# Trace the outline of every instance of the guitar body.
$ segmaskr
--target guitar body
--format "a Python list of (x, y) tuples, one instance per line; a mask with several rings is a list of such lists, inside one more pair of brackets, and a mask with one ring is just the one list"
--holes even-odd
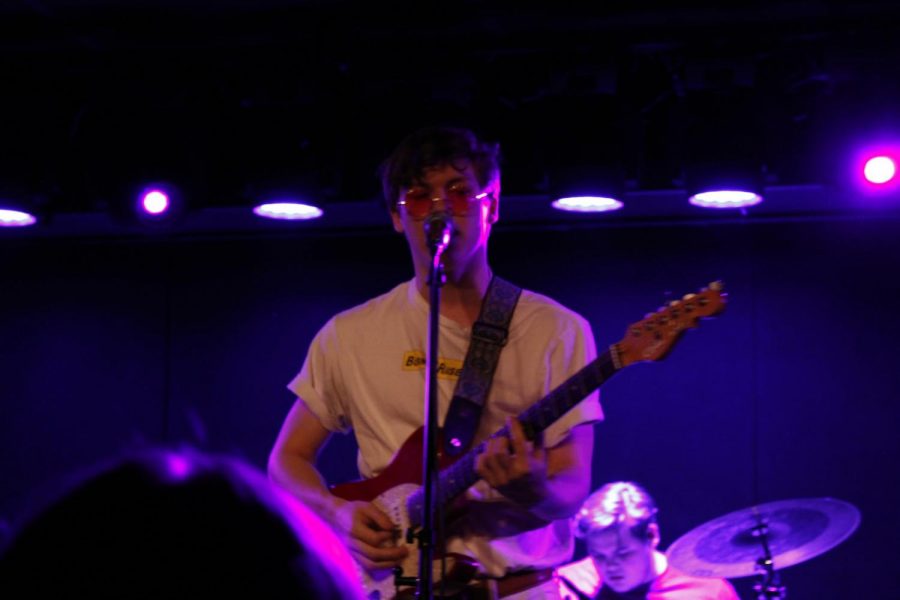
[[(406, 530), (417, 528), (410, 518), (407, 503), (408, 498), (421, 489), (423, 470), (424, 428), (420, 427), (409, 436), (385, 470), (376, 477), (337, 485), (330, 489), (333, 494), (345, 500), (371, 502), (384, 512), (397, 526), (401, 534), (396, 544), (400, 546), (408, 546), (409, 554), (400, 566), (404, 577), (417, 577), (419, 570), (419, 554), (416, 542), (408, 543), (405, 536)], [(434, 560), (432, 580), (436, 582), (443, 581), (444, 592), (448, 598), (459, 592), (477, 573), (478, 563), (469, 557), (453, 553), (443, 555), (444, 567), (441, 559)], [(362, 573), (363, 583), (371, 598), (413, 598), (415, 589), (411, 587), (397, 590), (394, 584), (394, 575), (391, 569)], [(457, 459), (438, 452), (438, 468), (442, 470), (452, 465)], [(437, 436), (439, 449), (441, 441), (441, 431)], [(441, 571), (446, 568), (443, 580)], [(435, 555), (440, 557), (441, 553), (436, 550)], [(437, 548), (441, 548), (443, 544), (438, 543)], [(435, 584), (436, 592), (439, 585)]]
[[(351, 501), (371, 501), (392, 488), (405, 484), (422, 485), (422, 462), (424, 447), (424, 428), (420, 427), (411, 434), (399, 449), (389, 465), (377, 477), (336, 485), (331, 488), (331, 493), (343, 499)], [(438, 456), (438, 467), (441, 471), (453, 464), (457, 457), (450, 457), (439, 451)], [(437, 447), (442, 448), (441, 431), (437, 436)]]

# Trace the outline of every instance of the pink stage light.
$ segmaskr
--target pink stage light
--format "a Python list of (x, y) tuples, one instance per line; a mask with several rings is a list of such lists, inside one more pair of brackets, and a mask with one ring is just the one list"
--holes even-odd
[(867, 160), (864, 167), (864, 175), (866, 180), (871, 183), (879, 185), (888, 183), (892, 181), (896, 174), (896, 165), (890, 156), (876, 156)]
[(849, 161), (846, 176), (869, 205), (883, 206), (885, 202), (892, 202), (900, 188), (900, 180), (897, 176), (897, 166), (900, 161), (900, 139), (890, 138), (867, 144), (856, 149)]
[(140, 200), (140, 205), (143, 211), (151, 215), (157, 216), (166, 212), (170, 205), (169, 196), (163, 191), (159, 189), (150, 189), (143, 193)]

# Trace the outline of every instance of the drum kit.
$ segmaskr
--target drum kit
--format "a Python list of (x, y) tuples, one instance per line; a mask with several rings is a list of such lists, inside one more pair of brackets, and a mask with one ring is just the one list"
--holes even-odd
[(671, 564), (685, 573), (700, 577), (738, 578), (757, 575), (760, 579), (754, 586), (758, 600), (782, 599), (787, 597), (786, 587), (781, 584), (777, 569), (782, 569), (802, 562), (828, 551), (849, 537), (859, 525), (861, 512), (852, 504), (832, 498), (813, 498), (776, 501), (733, 512), (708, 522), (690, 531), (675, 541), (666, 553)]

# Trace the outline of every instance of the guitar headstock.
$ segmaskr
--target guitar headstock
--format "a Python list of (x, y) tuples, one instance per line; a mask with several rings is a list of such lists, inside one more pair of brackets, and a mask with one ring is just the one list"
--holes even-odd
[(673, 301), (643, 319), (629, 326), (623, 339), (615, 345), (621, 367), (637, 362), (659, 360), (665, 357), (682, 334), (687, 330), (697, 327), (700, 319), (714, 316), (724, 311), (727, 295), (723, 291), (723, 282), (716, 281), (696, 293), (687, 294), (681, 300)]

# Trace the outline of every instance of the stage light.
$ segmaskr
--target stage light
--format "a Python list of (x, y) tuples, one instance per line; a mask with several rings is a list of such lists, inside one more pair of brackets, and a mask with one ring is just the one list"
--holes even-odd
[(622, 202), (614, 198), (598, 196), (575, 196), (555, 199), (550, 205), (554, 208), (560, 210), (574, 212), (605, 212), (619, 210), (624, 206)]
[(183, 198), (179, 187), (169, 182), (154, 181), (150, 183), (146, 183), (135, 188), (136, 192), (134, 197), (133, 214), (140, 223), (170, 223), (176, 221), (183, 211)]
[(48, 215), (46, 198), (37, 194), (30, 193), (18, 186), (4, 185), (0, 192), (0, 227), (29, 227), (46, 220)]
[(0, 207), (0, 227), (25, 227), (33, 225), (37, 223), (37, 217), (29, 212)]
[(689, 202), (693, 205), (704, 208), (723, 209), (748, 207), (758, 204), (762, 201), (762, 197), (755, 192), (739, 190), (711, 190), (705, 192), (695, 193), (689, 197)]
[(866, 180), (873, 184), (880, 185), (888, 183), (892, 181), (896, 174), (896, 165), (894, 161), (891, 157), (882, 155), (870, 158), (865, 163), (863, 171)]
[(712, 209), (741, 209), (757, 205), (763, 202), (762, 185), (762, 170), (756, 162), (748, 159), (732, 158), (691, 164), (686, 168), (688, 200), (690, 204), (698, 207)]
[(846, 183), (870, 206), (879, 206), (894, 205), (898, 199), (897, 194), (900, 189), (900, 180), (897, 176), (897, 166), (900, 161), (900, 137), (891, 132), (878, 131), (873, 133), (868, 131), (866, 143), (850, 143), (851, 151), (846, 157), (846, 166), (843, 172)]
[(315, 219), (321, 217), (324, 213), (322, 209), (313, 205), (294, 201), (282, 200), (282, 201), (262, 203), (253, 208), (254, 214), (264, 218), (280, 220), (306, 220)]
[(616, 164), (579, 164), (555, 168), (551, 174), (551, 194), (554, 199), (551, 203), (552, 207), (558, 210), (581, 213), (597, 213), (614, 211), (623, 208), (624, 204), (620, 199), (624, 192), (624, 185), (621, 166)]
[(145, 192), (140, 199), (141, 208), (147, 213), (153, 215), (159, 215), (165, 212), (169, 207), (169, 198), (165, 191), (156, 189), (152, 189)]
[(323, 216), (324, 211), (311, 200), (321, 198), (326, 194), (314, 175), (307, 173), (294, 173), (277, 177), (271, 176), (256, 181), (247, 187), (246, 195), (253, 207), (252, 212), (261, 218), (284, 221), (301, 221), (317, 219)]

